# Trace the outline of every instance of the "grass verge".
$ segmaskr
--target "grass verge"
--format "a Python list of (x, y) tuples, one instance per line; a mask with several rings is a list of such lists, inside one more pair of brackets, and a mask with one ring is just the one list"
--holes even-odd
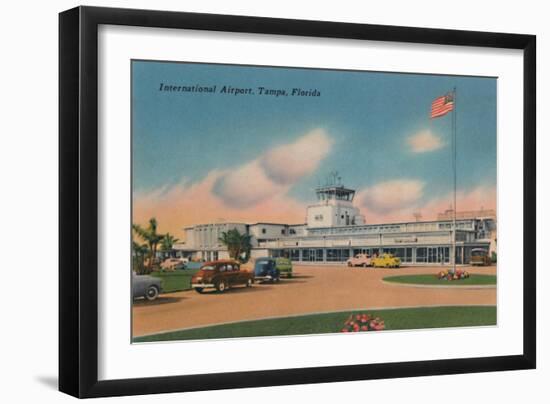
[(395, 330), (451, 327), (496, 325), (496, 306), (452, 306), (450, 307), (431, 307), (356, 311), (319, 314), (249, 321), (164, 333), (134, 338), (133, 342), (147, 342), (244, 337), (295, 335), (332, 333), (339, 333), (350, 314), (368, 313), (379, 317), (385, 321), (386, 330)]
[(460, 287), (461, 286), (484, 285), (496, 285), (497, 281), (496, 275), (476, 274), (471, 274), (469, 278), (457, 280), (449, 281), (445, 279), (441, 280), (437, 278), (434, 274), (422, 274), (418, 275), (408, 275), (392, 276), (383, 278), (384, 281), (389, 282), (408, 284), (433, 285), (452, 286)]

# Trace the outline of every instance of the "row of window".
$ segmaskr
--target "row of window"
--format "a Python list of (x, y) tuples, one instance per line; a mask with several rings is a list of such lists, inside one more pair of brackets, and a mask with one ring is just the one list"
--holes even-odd
[[(398, 225), (372, 226), (357, 226), (346, 228), (315, 229), (310, 229), (309, 232), (313, 234), (335, 234), (356, 233), (365, 232), (369, 233), (392, 232), (419, 231), (428, 231), (447, 230), (452, 228), (452, 223), (414, 223), (416, 224)], [(471, 221), (466, 221), (462, 222), (457, 222), (457, 229), (472, 229), (472, 225)], [(316, 215), (315, 219), (318, 220)]]
[[(289, 234), (296, 234), (296, 230), (292, 228), (289, 229)], [(285, 235), (286, 233), (286, 229), (284, 228), (283, 227), (280, 231), (282, 235)], [(267, 231), (266, 228), (262, 228), (261, 231), (262, 234), (266, 234)]]
[[(450, 247), (444, 247), (437, 246), (433, 247), (389, 247), (380, 249), (378, 248), (356, 248), (351, 250), (348, 248), (334, 248), (324, 249), (320, 248), (302, 249), (272, 250), (270, 254), (274, 257), (287, 257), (296, 262), (344, 262), (350, 258), (350, 252), (354, 255), (361, 254), (367, 254), (371, 257), (381, 253), (389, 253), (401, 259), (402, 263), (443, 263), (448, 264), (450, 261)], [(457, 247), (456, 255), (457, 263), (462, 263), (462, 258), (463, 254), (462, 247)], [(470, 254), (471, 246), (464, 251), (464, 261), (468, 263)]]

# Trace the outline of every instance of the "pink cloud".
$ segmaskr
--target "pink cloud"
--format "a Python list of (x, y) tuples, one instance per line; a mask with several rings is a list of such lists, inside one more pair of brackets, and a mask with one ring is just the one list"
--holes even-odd
[(139, 194), (134, 197), (133, 214), (133, 222), (138, 223), (146, 223), (150, 217), (156, 217), (159, 223), (159, 232), (170, 232), (180, 239), (184, 238), (183, 228), (194, 224), (224, 221), (254, 222), (261, 221), (288, 223), (304, 223), (306, 206), (284, 195), (276, 195), (261, 201), (246, 209), (231, 206), (214, 194), (213, 189), (216, 182), (223, 174), (219, 172), (211, 172), (203, 181), (190, 185), (180, 184), (161, 192), (155, 192), (148, 194)]
[[(362, 212), (365, 215), (367, 223), (390, 223), (415, 220), (414, 214), (419, 212), (422, 216), (421, 220), (436, 220), (438, 213), (442, 213), (452, 206), (453, 198), (452, 192), (442, 197), (433, 199), (423, 204), (413, 204), (385, 212), (380, 212), (372, 209), (367, 206), (361, 206)], [(469, 211), (483, 209), (496, 209), (496, 188), (479, 186), (469, 191), (459, 191), (457, 194), (457, 211)]]
[(380, 214), (384, 214), (412, 207), (423, 197), (423, 190), (425, 185), (423, 181), (412, 179), (401, 179), (399, 180), (393, 180), (382, 182), (360, 191), (357, 196), (357, 202), (358, 206), (364, 207)]
[(287, 192), (294, 183), (313, 172), (330, 150), (332, 140), (323, 129), (317, 129), (300, 137), (296, 142), (279, 146), (248, 162), (232, 170), (212, 171), (202, 180), (191, 184), (184, 182), (174, 186), (160, 188), (148, 193), (139, 193), (134, 195), (133, 220), (137, 223), (144, 223), (151, 217), (156, 217), (159, 223), (159, 231), (164, 232), (168, 231), (183, 238), (183, 227), (199, 223), (208, 223), (222, 220), (247, 222), (264, 221), (292, 223), (304, 223), (306, 211), (305, 205), (287, 196)]
[(425, 130), (418, 133), (412, 136), (407, 139), (410, 149), (414, 153), (423, 153), (437, 150), (443, 147), (444, 143), (442, 142), (441, 138), (433, 134), (429, 130)]
[(219, 176), (214, 185), (213, 192), (221, 198), (223, 198), (226, 204), (230, 206), (243, 208), (252, 206), (273, 197), (278, 194), (286, 193), (287, 187), (283, 186), (272, 181), (266, 174), (260, 165), (257, 159), (230, 172), (226, 172)]
[(317, 129), (302, 136), (295, 142), (279, 146), (267, 151), (256, 159), (246, 163), (234, 170), (223, 172), (216, 181), (213, 190), (216, 195), (224, 200), (227, 205), (238, 208), (248, 208), (264, 202), (278, 195), (287, 193), (291, 186), (302, 178), (310, 174), (317, 168), (321, 161), (329, 153), (332, 141), (323, 129)]
[(260, 163), (268, 176), (276, 183), (285, 185), (293, 183), (303, 177), (312, 173), (318, 166), (321, 160), (324, 159), (329, 152), (332, 144), (332, 140), (323, 129), (316, 129), (303, 136), (293, 143), (280, 146), (273, 149), (264, 154), (260, 159)]

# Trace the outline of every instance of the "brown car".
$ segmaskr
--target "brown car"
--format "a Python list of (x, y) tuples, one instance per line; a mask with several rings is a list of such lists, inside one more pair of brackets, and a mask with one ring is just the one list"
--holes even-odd
[(205, 288), (213, 288), (222, 293), (229, 288), (239, 284), (248, 287), (252, 286), (253, 280), (253, 274), (249, 272), (240, 269), (240, 264), (232, 260), (218, 260), (204, 263), (196, 274), (191, 278), (191, 287), (195, 289), (198, 293), (202, 293)]

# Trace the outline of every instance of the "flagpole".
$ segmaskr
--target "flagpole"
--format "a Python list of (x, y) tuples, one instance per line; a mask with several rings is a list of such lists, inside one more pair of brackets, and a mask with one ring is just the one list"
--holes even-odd
[(456, 167), (457, 153), (456, 118), (457, 100), (457, 96), (456, 85), (453, 89), (453, 114), (452, 118), (453, 146), (453, 220), (452, 243), (452, 255), (453, 275), (456, 271), (456, 234), (457, 230), (456, 225), (457, 201), (456, 191), (457, 185), (457, 178)]

